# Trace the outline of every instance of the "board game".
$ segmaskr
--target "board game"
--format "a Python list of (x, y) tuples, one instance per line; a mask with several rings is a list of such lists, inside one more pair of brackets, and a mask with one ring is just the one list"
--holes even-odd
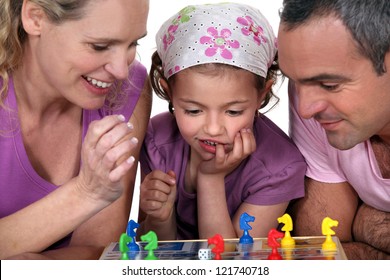
[[(295, 245), (290, 248), (284, 248), (282, 247), (277, 249), (283, 260), (342, 260), (347, 259), (339, 239), (335, 236), (331, 237), (336, 245), (336, 249), (330, 250), (323, 250), (322, 246), (326, 239), (326, 236), (315, 236), (311, 237), (294, 237)], [(223, 260), (267, 260), (271, 253), (272, 249), (268, 244), (267, 238), (253, 238), (253, 243), (249, 244), (243, 244), (239, 243), (239, 239), (224, 239), (224, 252), (220, 253)], [(189, 241), (158, 241), (157, 247), (154, 251), (156, 258), (162, 260), (195, 260), (199, 259), (198, 254), (200, 249), (206, 249), (211, 248), (207, 240), (191, 240)], [(113, 242), (105, 249), (100, 258), (102, 260), (120, 260), (122, 254), (119, 247), (119, 242)], [(130, 260), (144, 260), (148, 254), (148, 250), (145, 249), (147, 242), (136, 242), (139, 247), (139, 251), (129, 251), (128, 256)]]
[(130, 220), (126, 229), (126, 233), (122, 233), (119, 242), (111, 243), (104, 251), (100, 259), (111, 260), (192, 260), (198, 259), (207, 260), (298, 260), (337, 260), (346, 259), (346, 256), (339, 240), (332, 229), (338, 225), (338, 221), (334, 220), (329, 217), (324, 218), (322, 224), (322, 232), (324, 236), (319, 237), (315, 236), (311, 237), (292, 237), (290, 232), (292, 231), (292, 220), (289, 214), (285, 214), (277, 219), (281, 229), (271, 228), (268, 234), (268, 238), (253, 238), (249, 232), (252, 228), (249, 224), (254, 221), (254, 217), (244, 212), (240, 217), (240, 228), (243, 232), (241, 237), (236, 239), (224, 239), (221, 234), (216, 234), (206, 240), (168, 241), (159, 241), (157, 235), (154, 231), (150, 231), (146, 234), (140, 236), (141, 242), (136, 242), (136, 229), (140, 226), (137, 222)]

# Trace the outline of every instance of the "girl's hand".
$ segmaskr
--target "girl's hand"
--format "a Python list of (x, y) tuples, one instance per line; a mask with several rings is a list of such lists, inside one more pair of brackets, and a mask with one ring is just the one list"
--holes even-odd
[(256, 141), (254, 135), (250, 129), (242, 129), (235, 137), (232, 150), (227, 153), (223, 145), (217, 145), (216, 150), (216, 154), (214, 158), (210, 160), (202, 162), (199, 167), (199, 172), (206, 175), (220, 175), (224, 177), (232, 171), (247, 157), (256, 150)]
[(140, 194), (140, 206), (141, 210), (151, 217), (157, 220), (162, 222), (167, 221), (171, 217), (174, 207), (176, 196), (176, 174), (172, 171), (165, 173), (159, 170), (154, 170), (146, 176), (141, 185)]
[(132, 150), (136, 147), (138, 140), (131, 137), (132, 125), (126, 122), (124, 116), (120, 115), (111, 115), (100, 120), (91, 122), (82, 145), (81, 158), (81, 167), (80, 172), (76, 180), (79, 190), (88, 197), (97, 200), (112, 202), (121, 196), (124, 187), (120, 182), (123, 177), (130, 169), (134, 163), (134, 157), (130, 156)]

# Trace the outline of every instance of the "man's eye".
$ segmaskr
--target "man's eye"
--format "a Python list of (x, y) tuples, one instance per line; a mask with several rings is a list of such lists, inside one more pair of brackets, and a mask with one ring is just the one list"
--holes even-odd
[(333, 91), (338, 89), (339, 85), (337, 84), (321, 84), (321, 87), (326, 90), (329, 91)]

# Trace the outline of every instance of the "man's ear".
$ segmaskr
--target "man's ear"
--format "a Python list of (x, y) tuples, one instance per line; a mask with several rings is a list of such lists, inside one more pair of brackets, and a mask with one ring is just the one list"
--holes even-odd
[(45, 16), (45, 14), (41, 7), (33, 2), (28, 0), (24, 0), (23, 3), (21, 14), (21, 18), (23, 26), (25, 32), (31, 35), (40, 35), (41, 33), (42, 23)]

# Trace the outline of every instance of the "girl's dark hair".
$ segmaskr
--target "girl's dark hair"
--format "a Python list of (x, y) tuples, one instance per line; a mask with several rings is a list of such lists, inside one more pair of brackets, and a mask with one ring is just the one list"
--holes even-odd
[[(149, 74), (150, 79), (152, 87), (156, 95), (160, 98), (169, 102), (170, 102), (169, 96), (160, 85), (160, 79), (165, 80), (169, 87), (173, 82), (174, 84), (175, 74), (168, 79), (166, 79), (163, 72), (162, 61), (156, 50), (152, 56), (152, 60), (151, 67)], [(254, 74), (256, 77), (257, 87), (262, 90), (265, 86), (267, 80), (273, 80), (273, 85), (277, 84), (277, 79), (280, 74), (278, 62), (276, 54), (274, 61), (268, 70), (266, 78)], [(206, 64), (197, 65), (190, 68), (193, 69), (202, 69), (206, 68), (214, 70), (214, 69), (219, 70), (222, 68), (226, 68), (239, 70), (242, 69), (235, 66), (219, 63), (210, 63)], [(279, 102), (279, 98), (273, 92), (272, 88), (266, 95), (261, 105), (260, 109), (266, 107), (269, 103), (271, 99), (275, 99), (275, 102), (271, 108), (271, 109)]]

